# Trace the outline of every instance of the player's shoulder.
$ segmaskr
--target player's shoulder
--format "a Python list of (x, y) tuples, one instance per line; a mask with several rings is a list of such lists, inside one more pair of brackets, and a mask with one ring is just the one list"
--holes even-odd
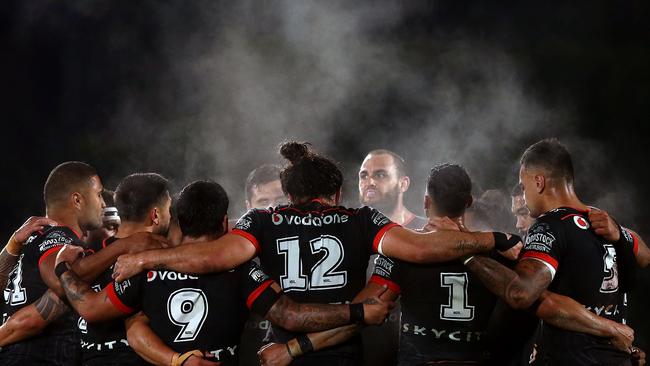
[(28, 239), (25, 244), (28, 247), (37, 247), (42, 252), (54, 247), (67, 244), (81, 244), (81, 236), (72, 229), (66, 226), (46, 226), (41, 230), (33, 233)]
[(560, 207), (549, 211), (538, 218), (537, 221), (557, 227), (562, 227), (566, 229), (579, 229), (584, 230), (589, 229), (590, 225), (588, 219), (588, 211), (569, 207)]

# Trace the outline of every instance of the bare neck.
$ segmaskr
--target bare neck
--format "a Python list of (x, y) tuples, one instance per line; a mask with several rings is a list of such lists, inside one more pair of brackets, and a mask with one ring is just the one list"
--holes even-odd
[(59, 226), (64, 226), (68, 227), (77, 233), (77, 235), (82, 235), (83, 231), (79, 223), (77, 216), (71, 211), (66, 209), (53, 208), (51, 209), (46, 209), (46, 217), (47, 217), (57, 222)]
[(563, 184), (556, 186), (550, 186), (545, 194), (544, 200), (542, 204), (545, 212), (561, 207), (569, 207), (580, 210), (588, 210), (589, 207), (582, 202), (577, 196), (572, 185), (568, 184)]
[(416, 215), (406, 208), (403, 203), (403, 197), (401, 194), (398, 198), (398, 201), (394, 209), (388, 216), (390, 220), (400, 225), (404, 225), (412, 220)]
[(222, 236), (223, 236), (223, 234), (220, 234), (216, 235), (205, 235), (197, 237), (187, 236), (183, 236), (181, 241), (181, 245), (186, 244), (201, 242), (213, 241), (217, 239)]
[(129, 221), (122, 221), (119, 227), (118, 232), (116, 235), (117, 238), (122, 238), (127, 237), (136, 233), (143, 232), (149, 232), (149, 233), (153, 232), (153, 226), (146, 225), (148, 224)]

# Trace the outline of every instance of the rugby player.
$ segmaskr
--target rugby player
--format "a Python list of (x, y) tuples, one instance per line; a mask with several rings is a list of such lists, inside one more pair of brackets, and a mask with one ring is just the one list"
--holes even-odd
[[(64, 294), (53, 272), (55, 255), (66, 243), (84, 247), (80, 233), (100, 227), (103, 204), (101, 181), (93, 167), (81, 162), (65, 162), (54, 168), (50, 173), (44, 186), (44, 197), (47, 217), (55, 221), (57, 226), (48, 226), (30, 236), (26, 241), (17, 264), (12, 271), (4, 292), (3, 323), (0, 334), (7, 337), (0, 340), (3, 346), (0, 356), (0, 365), (19, 365), (43, 363), (57, 365), (75, 365), (79, 360), (79, 338), (75, 331), (77, 321), (56, 294)], [(149, 236), (138, 236), (122, 240), (104, 253), (81, 260), (74, 267), (85, 279), (92, 280), (113, 263), (118, 255), (131, 251), (161, 246)]]
[[(380, 256), (376, 262), (374, 276), (395, 285), (388, 288), (388, 296), (402, 293), (402, 329), (399, 352), (399, 365), (459, 365), (496, 364), (490, 358), (486, 342), (486, 332), (496, 299), (460, 262), (454, 261), (446, 263), (423, 265), (410, 264)], [(453, 225), (462, 226), (464, 212), (472, 203), (471, 180), (462, 167), (450, 164), (442, 164), (432, 168), (428, 181), (425, 205), (430, 224), (450, 221), (437, 219), (441, 217), (451, 218)], [(588, 332), (599, 335), (618, 336), (618, 329), (627, 330), (625, 326), (600, 318), (585, 310), (580, 304), (558, 295), (548, 294), (537, 310), (537, 314), (550, 323), (578, 331)], [(290, 359), (284, 347), (269, 346), (261, 350), (259, 357), (266, 364), (287, 364)], [(325, 346), (317, 334), (308, 334), (314, 349), (320, 349)], [(330, 338), (342, 336), (330, 332)], [(342, 334), (348, 333), (348, 329), (341, 329)], [(507, 349), (514, 352), (509, 343)]]
[[(94, 292), (70, 270), (66, 262), (73, 262), (77, 253), (68, 247), (57, 256), (57, 271), (71, 305), (90, 322), (98, 322), (130, 314), (141, 309), (149, 319), (151, 328), (167, 345), (175, 350), (155, 351), (146, 346), (136, 348), (148, 361), (167, 365), (172, 358), (181, 360), (196, 354), (195, 349), (208, 350), (215, 360), (227, 364), (237, 364), (237, 351), (239, 340), (247, 314), (246, 306), (265, 316), (275, 324), (292, 331), (303, 331), (327, 329), (357, 321), (373, 324), (381, 324), (387, 315), (389, 304), (373, 299), (357, 306), (341, 305), (299, 304), (282, 295), (278, 285), (271, 280), (252, 262), (246, 264), (226, 273), (200, 276), (164, 270), (152, 271), (124, 282), (111, 284), (98, 293)], [(183, 246), (198, 241), (214, 240), (226, 232), (228, 199), (224, 190), (217, 183), (200, 181), (191, 184), (182, 190), (177, 205), (177, 214), (183, 237)], [(139, 339), (133, 345), (158, 344)]]
[[(494, 293), (516, 309), (527, 309), (548, 289), (574, 299), (595, 313), (616, 322), (622, 322), (621, 305), (623, 301), (623, 292), (631, 286), (631, 273), (635, 265), (630, 263), (635, 247), (633, 237), (619, 226), (600, 237), (598, 231), (591, 230), (589, 213), (595, 211), (580, 201), (573, 187), (573, 167), (569, 151), (556, 139), (546, 139), (531, 145), (521, 156), (519, 177), (526, 203), (532, 217), (536, 218), (534, 225), (529, 228), (521, 258), (513, 271), (492, 259), (484, 256), (469, 257), (464, 263)], [(536, 355), (531, 355), (531, 362), (538, 361), (549, 364), (566, 365), (626, 365), (629, 361), (629, 354), (616, 348), (608, 338), (564, 330), (544, 321), (540, 343), (540, 347)]]
[(516, 222), (515, 224), (518, 231), (521, 236), (525, 236), (528, 230), (533, 223), (535, 219), (531, 217), (525, 201), (523, 191), (520, 184), (516, 184), (511, 191), (511, 211), (515, 218)]
[[(349, 302), (367, 295), (359, 292), (364, 288), (368, 259), (373, 252), (416, 262), (430, 262), (450, 260), (472, 253), (488, 251), (495, 247), (505, 251), (520, 241), (517, 237), (509, 237), (501, 233), (475, 233), (453, 232), (419, 233), (400, 227), (375, 209), (367, 207), (352, 209), (338, 206), (343, 176), (336, 165), (328, 159), (311, 151), (306, 144), (290, 142), (282, 145), (279, 151), (290, 163), (281, 173), (282, 186), (292, 203), (267, 210), (253, 209), (242, 217), (233, 231), (215, 241), (185, 245), (177, 248), (120, 257), (114, 269), (114, 277), (119, 281), (131, 277), (144, 269), (163, 268), (192, 273), (205, 273), (226, 271), (236, 267), (259, 255), (263, 269), (282, 286), (284, 292), (297, 302)], [(330, 349), (312, 353), (296, 360), (297, 364), (360, 364), (360, 339), (355, 339)], [(285, 342), (294, 337), (294, 334), (278, 327), (273, 327), (274, 341)]]

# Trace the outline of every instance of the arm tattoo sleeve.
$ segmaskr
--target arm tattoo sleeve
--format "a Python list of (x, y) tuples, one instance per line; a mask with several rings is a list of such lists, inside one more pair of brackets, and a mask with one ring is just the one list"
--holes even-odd
[(550, 283), (551, 277), (545, 272), (544, 265), (534, 260), (524, 260), (518, 263), (516, 272), (502, 265), (496, 261), (490, 258), (482, 256), (477, 256), (467, 263), (467, 267), (475, 274), (476, 274), (488, 289), (507, 303), (513, 308), (522, 309), (528, 308), (535, 302)]
[(70, 309), (55, 293), (48, 289), (34, 304), (36, 309), (42, 319), (48, 322), (55, 320)]
[(339, 305), (321, 304), (303, 304), (292, 302), (287, 296), (282, 296), (272, 307), (267, 314), (267, 318), (272, 322), (283, 326), (283, 327), (296, 332), (313, 332), (338, 327), (349, 323), (350, 316), (348, 307)]
[(6, 249), (3, 249), (0, 253), (0, 285), (5, 286), (8, 280), (9, 274), (15, 266), (18, 260), (18, 256), (14, 256), (8, 253)]
[(61, 275), (61, 283), (66, 295), (68, 299), (75, 307), (80, 304), (86, 302), (86, 296), (89, 294), (94, 294), (94, 292), (74, 271), (70, 270)]

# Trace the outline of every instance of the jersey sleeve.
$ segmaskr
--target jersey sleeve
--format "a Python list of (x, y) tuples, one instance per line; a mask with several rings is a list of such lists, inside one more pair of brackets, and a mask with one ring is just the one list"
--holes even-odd
[(379, 254), (375, 259), (373, 265), (373, 272), (369, 280), (369, 281), (377, 284), (381, 286), (385, 286), (393, 292), (399, 294), (401, 290), (399, 283), (401, 282), (401, 271), (399, 262)]
[(78, 240), (71, 235), (75, 235), (61, 227), (55, 227), (44, 234), (38, 244), (37, 249), (38, 265), (40, 266), (45, 259), (54, 254), (55, 255), (65, 244), (74, 244)]
[(534, 259), (540, 261), (546, 265), (550, 271), (553, 279), (562, 259), (562, 253), (565, 245), (562, 234), (562, 228), (560, 223), (555, 223), (549, 220), (542, 220), (538, 219), (530, 228), (527, 234), (522, 252), (520, 256), (520, 260)]
[(242, 266), (243, 278), (242, 295), (248, 309), (264, 317), (282, 294), (275, 291), (271, 286), (274, 282), (255, 262), (251, 261)]
[(370, 243), (373, 253), (381, 253), (381, 244), (384, 236), (387, 231), (394, 227), (401, 226), (393, 222), (378, 210), (366, 206), (361, 208), (359, 212), (361, 216), (362, 226), (365, 232), (364, 235), (367, 241)]
[(618, 268), (621, 289), (626, 292), (631, 291), (635, 286), (637, 279), (637, 265), (636, 256), (638, 252), (638, 238), (628, 229), (624, 227), (620, 227), (621, 236), (618, 242), (613, 244), (616, 252), (616, 260)]
[(241, 236), (249, 240), (255, 247), (258, 254), (259, 254), (261, 250), (260, 244), (260, 239), (262, 235), (262, 225), (261, 218), (259, 212), (255, 209), (251, 209), (238, 220), (231, 232), (233, 234)]
[(107, 285), (106, 289), (108, 297), (111, 302), (117, 309), (126, 314), (132, 314), (141, 308), (142, 293), (144, 276), (141, 274), (121, 282), (112, 282)]

